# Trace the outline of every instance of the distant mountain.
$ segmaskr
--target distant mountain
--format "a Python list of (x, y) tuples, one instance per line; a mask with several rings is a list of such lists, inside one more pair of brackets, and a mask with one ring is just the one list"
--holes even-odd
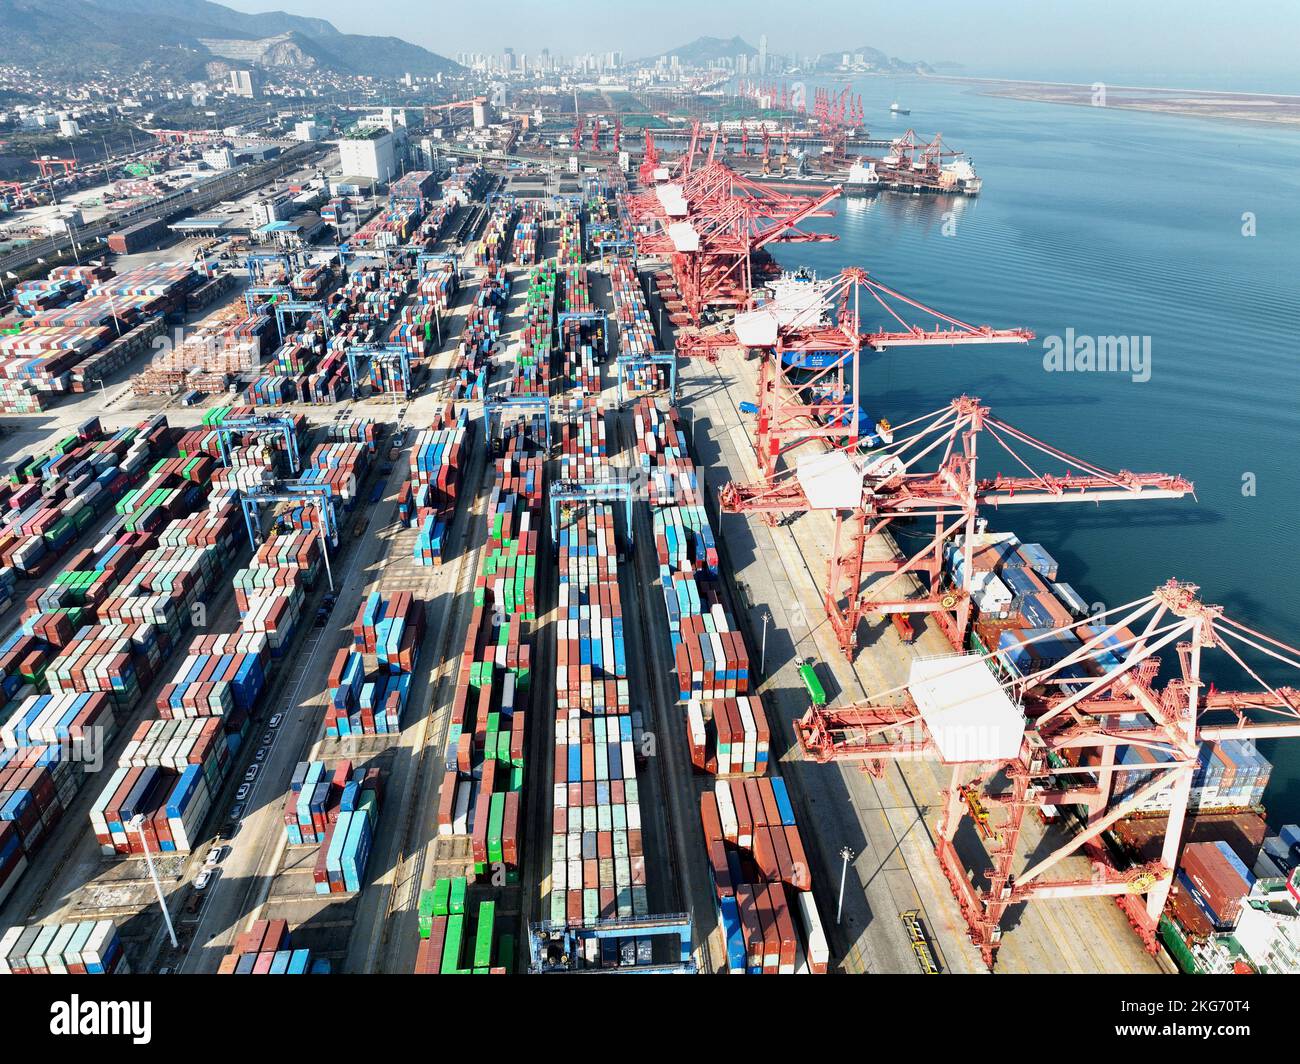
[(740, 54), (751, 56), (757, 55), (757, 48), (749, 44), (738, 36), (727, 39), (706, 36), (702, 36), (687, 44), (641, 61), (646, 64), (654, 64), (658, 59), (676, 55), (682, 65), (704, 65), (715, 60), (725, 58), (733, 59)]
[(0, 62), (61, 74), (84, 74), (99, 70), (127, 71), (146, 67), (195, 77), (236, 64), (249, 64), (272, 70), (286, 67), (371, 76), (402, 74), (428, 75), (460, 69), (453, 61), (400, 39), (340, 33), (329, 21), (277, 12), (246, 14), (206, 0), (58, 0), (0, 0)]

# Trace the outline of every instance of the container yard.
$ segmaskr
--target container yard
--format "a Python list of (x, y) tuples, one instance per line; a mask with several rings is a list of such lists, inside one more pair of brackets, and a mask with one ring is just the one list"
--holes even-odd
[[(771, 191), (773, 135), (762, 132), (762, 172), (730, 166), (713, 130), (647, 133), (641, 170), (617, 162), (619, 127), (595, 121), (591, 165), (543, 187), (492, 153), (396, 170), (351, 227), (360, 191), (321, 190), (319, 216), (334, 226), (330, 248), (263, 244), (235, 265), (204, 257), (135, 261), (168, 232), (150, 217), (112, 234), (113, 265), (60, 266), (15, 286), (0, 334), (0, 411), (24, 422), (0, 480), (0, 974), (689, 974), (1264, 973), (1300, 971), (1300, 828), (1270, 822), (1264, 796), (1276, 769), (1257, 741), (1293, 736), (1291, 686), (1244, 692), (1201, 679), (1200, 652), (1254, 650), (1293, 666), (1298, 653), (1173, 581), (1123, 608), (1099, 611), (1075, 590), (1065, 550), (1017, 536), (1012, 503), (1185, 498), (1191, 482), (1164, 473), (1115, 473), (1022, 433), (965, 394), (937, 414), (881, 408), (864, 355), (917, 344), (1027, 343), (1028, 329), (973, 326), (922, 304), (850, 266), (830, 277), (780, 271), (769, 249), (833, 206), (841, 190), (824, 182)], [(980, 180), (908, 131), (871, 170), (884, 188), (976, 195)], [(860, 98), (819, 88), (815, 105), (828, 155), (868, 145)], [(993, 466), (980, 432), (1048, 454), (1053, 468)], [(904, 311), (875, 333), (858, 316), (859, 294)], [(1259, 708), (1283, 722), (1260, 732)]]

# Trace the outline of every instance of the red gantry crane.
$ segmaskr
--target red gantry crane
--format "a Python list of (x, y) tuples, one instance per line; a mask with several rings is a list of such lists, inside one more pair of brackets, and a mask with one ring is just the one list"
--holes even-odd
[(77, 161), (73, 159), (66, 159), (47, 157), (42, 157), (31, 161), (38, 167), (41, 178), (47, 178), (51, 176), (56, 168), (61, 168), (63, 175), (70, 175), (77, 169)]
[[(887, 761), (929, 759), (952, 769), (937, 833), (936, 853), (967, 923), (970, 938), (991, 968), (1001, 943), (1003, 918), (1010, 906), (1060, 898), (1109, 896), (1115, 899), (1152, 953), (1156, 952), (1158, 927), (1177, 866), (1201, 744), (1230, 739), (1279, 739), (1300, 737), (1300, 689), (1274, 680), (1300, 669), (1300, 650), (1234, 620), (1219, 606), (1202, 603), (1197, 585), (1171, 580), (1148, 596), (1029, 639), (1012, 640), (993, 652), (914, 661), (906, 684), (854, 705), (835, 708), (812, 706), (795, 726), (804, 753), (816, 761), (857, 761), (879, 776)], [(1103, 845), (1102, 833), (1139, 808), (1166, 814), (1159, 858), (1124, 868)], [(1077, 810), (1081, 829), (1045, 852), (1041, 844), (1030, 853), (1021, 838), (1027, 811)], [(974, 868), (953, 843), (959, 829), (968, 820), (983, 843), (983, 861)], [(1089, 861), (1087, 874), (1066, 874), (1061, 862), (1077, 855)], [(1161, 682), (1161, 652), (1175, 651), (1177, 667)], [(1051, 664), (1042, 664), (1033, 644), (1052, 645)], [(1217, 681), (1243, 687), (1220, 691)]]
[(641, 185), (648, 187), (654, 185), (654, 173), (660, 166), (659, 156), (655, 144), (652, 130), (648, 126), (643, 130), (645, 145), (642, 161), (638, 170), (638, 177)]
[[(965, 647), (971, 615), (972, 553), (979, 506), (1173, 499), (1194, 493), (1193, 485), (1181, 477), (1158, 473), (1113, 472), (1071, 455), (989, 415), (989, 409), (974, 397), (961, 396), (944, 407), (892, 429), (892, 443), (866, 454), (857, 453), (857, 442), (801, 457), (793, 469), (786, 468), (753, 484), (728, 483), (719, 494), (725, 512), (787, 514), (819, 509), (834, 512), (835, 526), (823, 604), (842, 651), (851, 658), (856, 654), (858, 625), (866, 613), (931, 613), (955, 649)], [(903, 520), (930, 524), (934, 533), (909, 555), (894, 549), (888, 557), (867, 557), (869, 543)], [(1000, 446), (1019, 475), (979, 476), (977, 453), (981, 437)], [(949, 549), (960, 553), (959, 577), (952, 585), (945, 584), (945, 558)], [(1046, 472), (1044, 462), (1059, 462), (1064, 471)], [(918, 591), (912, 585), (919, 576), (926, 578)]]
[(741, 175), (713, 157), (717, 136), (704, 163), (697, 165), (701, 131), (697, 123), (687, 152), (678, 163), (678, 181), (662, 184), (628, 199), (629, 212), (636, 223), (658, 222), (653, 231), (636, 234), (638, 254), (666, 257), (671, 264), (674, 280), (691, 320), (699, 324), (707, 307), (742, 307), (748, 303), (752, 287), (754, 255), (773, 242), (833, 240), (835, 235), (806, 232), (797, 227), (809, 218), (829, 216), (823, 208), (841, 192), (838, 185), (816, 195), (797, 195), (776, 190)]
[[(774, 298), (748, 312), (738, 313), (730, 330), (684, 332), (678, 336), (678, 355), (714, 358), (719, 349), (738, 347), (761, 351), (757, 397), (756, 449), (761, 477), (774, 477), (781, 457), (809, 439), (840, 440), (840, 446), (854, 452), (858, 444), (858, 404), (853, 393), (859, 370), (859, 353), (864, 347), (879, 351), (901, 346), (1009, 343), (1027, 343), (1034, 333), (1024, 328), (997, 329), (973, 325), (929, 307), (873, 279), (865, 269), (853, 267), (823, 282), (804, 274), (792, 274), (773, 285)], [(896, 329), (863, 331), (858, 299), (864, 290), (895, 320)], [(926, 326), (910, 324), (898, 308), (932, 318)]]

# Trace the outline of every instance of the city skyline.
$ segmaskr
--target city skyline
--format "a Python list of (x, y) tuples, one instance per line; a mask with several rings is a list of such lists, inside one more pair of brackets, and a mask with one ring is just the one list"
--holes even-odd
[[(853, 4), (837, 0), (819, 6), (814, 20), (770, 0), (723, 0), (704, 6), (679, 0), (664, 0), (656, 9), (657, 16), (630, 36), (625, 22), (610, 18), (609, 6), (588, 0), (567, 0), (545, 5), (514, 4), (486, 9), (460, 9), (444, 31), (426, 6), (410, 0), (390, 0), (362, 11), (339, 0), (290, 0), (281, 4), (244, 0), (231, 0), (230, 6), (245, 12), (283, 11), (329, 19), (340, 31), (397, 36), (451, 58), (458, 52), (494, 53), (509, 47), (530, 55), (547, 48), (556, 54), (620, 51), (630, 60), (666, 52), (702, 36), (742, 37), (755, 48), (766, 34), (770, 55), (816, 55), (871, 46), (899, 58), (961, 68), (963, 74), (1066, 81), (1121, 80), (1127, 83), (1284, 91), (1295, 86), (1292, 42), (1300, 28), (1300, 11), (1278, 0), (1255, 4), (1248, 10), (1173, 0), (1153, 0), (1139, 9), (1116, 0), (1046, 9), (1030, 0), (984, 5), (938, 0), (920, 17), (913, 11), (879, 3)], [(1251, 62), (1242, 64), (1240, 49), (1223, 49), (1224, 41), (1247, 42)], [(970, 41), (981, 42), (975, 54)]]

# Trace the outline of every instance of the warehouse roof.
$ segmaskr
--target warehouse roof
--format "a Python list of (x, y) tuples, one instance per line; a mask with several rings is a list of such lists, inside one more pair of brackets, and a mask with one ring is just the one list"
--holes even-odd
[(168, 228), (176, 231), (205, 230), (215, 230), (225, 228), (228, 223), (228, 218), (217, 215), (207, 215), (188, 218), (169, 224)]

